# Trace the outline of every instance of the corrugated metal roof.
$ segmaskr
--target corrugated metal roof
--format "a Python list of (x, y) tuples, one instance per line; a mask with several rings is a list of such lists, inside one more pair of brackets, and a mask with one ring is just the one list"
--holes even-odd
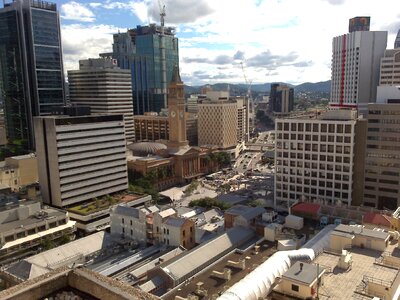
[(27, 258), (21, 261), (7, 269), (6, 272), (25, 280), (34, 278), (38, 276), (46, 273), (55, 268), (74, 262), (74, 258), (78, 259), (79, 257), (86, 256), (110, 245), (111, 241), (109, 234), (105, 232), (99, 232), (66, 244)]
[(162, 266), (162, 270), (172, 278), (178, 281), (179, 279), (184, 277), (192, 271), (207, 265), (222, 253), (233, 248), (250, 239), (255, 234), (252, 230), (240, 227), (234, 227), (223, 234), (197, 247), (181, 256), (174, 259), (170, 262), (168, 262)]

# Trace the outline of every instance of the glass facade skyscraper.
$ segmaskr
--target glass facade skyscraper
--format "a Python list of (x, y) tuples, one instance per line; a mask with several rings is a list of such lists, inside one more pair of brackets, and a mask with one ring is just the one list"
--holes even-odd
[[(165, 97), (165, 92), (163, 88), (162, 69), (161, 36), (161, 27), (151, 23), (149, 26), (139, 26), (135, 29), (131, 29), (124, 33), (119, 33), (114, 35), (113, 51), (112, 57), (117, 59), (119, 68), (132, 69), (132, 79), (133, 101), (135, 115), (141, 115), (145, 112), (153, 111), (160, 112), (162, 108), (166, 108)], [(178, 40), (174, 35), (173, 28), (164, 27), (164, 41), (166, 68), (166, 77), (167, 83), (171, 81), (173, 72), (174, 66), (179, 66)]]
[(64, 106), (64, 79), (61, 46), (59, 16), (55, 4), (43, 1), (25, 0), (15, 0), (11, 2), (5, 2), (4, 8), (0, 9), (0, 91), (3, 101), (3, 108), (7, 138), (9, 142), (26, 144), (29, 149), (34, 149), (34, 141), (32, 117), (49, 114), (54, 106)]

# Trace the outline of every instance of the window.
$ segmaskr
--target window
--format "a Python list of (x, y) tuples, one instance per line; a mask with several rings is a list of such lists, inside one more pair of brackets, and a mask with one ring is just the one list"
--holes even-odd
[(185, 237), (185, 230), (183, 230), (183, 237)]
[(292, 284), (292, 288), (291, 286), (292, 290), (292, 291), (299, 292), (299, 286), (297, 285)]
[(124, 218), (122, 218), (122, 224), (124, 224)]
[(131, 237), (133, 234), (133, 230), (131, 228), (130, 233)]
[(131, 219), (130, 222), (131, 227), (133, 223)]

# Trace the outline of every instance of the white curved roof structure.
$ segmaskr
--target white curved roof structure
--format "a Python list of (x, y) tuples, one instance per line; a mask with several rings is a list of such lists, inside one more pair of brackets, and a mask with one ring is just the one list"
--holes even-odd
[(308, 259), (312, 260), (329, 245), (330, 232), (337, 226), (335, 225), (328, 225), (322, 230), (299, 250), (285, 251), (277, 252), (252, 272), (221, 295), (217, 300), (256, 300), (260, 298), (263, 298), (268, 295), (274, 282), (277, 277), (281, 277), (290, 267), (292, 262), (301, 259)]

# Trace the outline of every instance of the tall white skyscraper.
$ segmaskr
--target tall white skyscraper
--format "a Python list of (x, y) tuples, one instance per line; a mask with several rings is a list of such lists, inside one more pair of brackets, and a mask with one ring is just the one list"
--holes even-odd
[(371, 102), (375, 102), (377, 87), (379, 83), (380, 61), (384, 54), (387, 44), (387, 31), (354, 31), (349, 33), (339, 36), (333, 38), (332, 49), (332, 69), (330, 106), (337, 108), (357, 108), (360, 110), (366, 110), (367, 104)]

